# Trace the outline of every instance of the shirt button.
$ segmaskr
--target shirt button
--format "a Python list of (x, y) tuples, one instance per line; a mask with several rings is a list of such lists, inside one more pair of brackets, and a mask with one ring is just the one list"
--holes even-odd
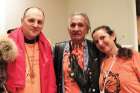
[(95, 92), (95, 89), (92, 89), (93, 92)]

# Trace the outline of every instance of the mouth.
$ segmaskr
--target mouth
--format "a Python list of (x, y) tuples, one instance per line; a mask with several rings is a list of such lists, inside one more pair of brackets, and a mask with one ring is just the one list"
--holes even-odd
[(37, 29), (31, 29), (32, 32), (39, 32), (41, 30)]
[(82, 36), (78, 34), (73, 34), (75, 35), (70, 35), (74, 38), (80, 38)]
[(82, 34), (78, 33), (72, 33), (72, 36), (80, 36)]
[(80, 34), (72, 34), (72, 36), (80, 36)]
[(104, 50), (106, 48), (103, 46), (99, 46), (100, 51), (101, 50)]

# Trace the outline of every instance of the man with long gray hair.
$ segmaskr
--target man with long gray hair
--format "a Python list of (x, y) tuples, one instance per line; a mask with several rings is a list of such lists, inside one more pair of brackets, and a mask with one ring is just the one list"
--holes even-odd
[(54, 50), (54, 63), (56, 75), (57, 85), (58, 86), (57, 88), (58, 92), (56, 93), (99, 93), (99, 87), (98, 85), (100, 65), (100, 53), (93, 43), (85, 38), (86, 35), (90, 29), (90, 24), (88, 16), (84, 13), (74, 13), (69, 17), (68, 24), (68, 30), (71, 40), (59, 43), (56, 44)]

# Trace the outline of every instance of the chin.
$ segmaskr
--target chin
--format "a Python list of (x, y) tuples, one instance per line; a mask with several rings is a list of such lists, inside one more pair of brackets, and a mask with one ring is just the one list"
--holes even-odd
[(72, 40), (79, 41), (83, 40), (82, 39), (81, 37), (72, 37)]
[(34, 34), (32, 34), (31, 37), (34, 38), (38, 36), (40, 34), (38, 33)]
[(100, 49), (100, 51), (106, 54), (107, 54), (111, 51), (104, 49)]
[(80, 39), (72, 39), (73, 42), (79, 42), (83, 40)]

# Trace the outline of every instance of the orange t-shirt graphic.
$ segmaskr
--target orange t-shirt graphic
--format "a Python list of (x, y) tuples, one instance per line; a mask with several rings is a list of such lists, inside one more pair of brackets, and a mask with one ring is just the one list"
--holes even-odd
[[(140, 81), (137, 79), (140, 78), (140, 55), (137, 53), (135, 51), (132, 59), (125, 60), (127, 59), (120, 58), (116, 56), (116, 59), (114, 64), (109, 72), (107, 76), (105, 76), (109, 69), (111, 65), (113, 60), (115, 59), (112, 58), (108, 58), (104, 59), (101, 67), (100, 80), (99, 79), (100, 90), (102, 90), (104, 88), (105, 93), (140, 93)], [(137, 71), (134, 71), (135, 70)]]

